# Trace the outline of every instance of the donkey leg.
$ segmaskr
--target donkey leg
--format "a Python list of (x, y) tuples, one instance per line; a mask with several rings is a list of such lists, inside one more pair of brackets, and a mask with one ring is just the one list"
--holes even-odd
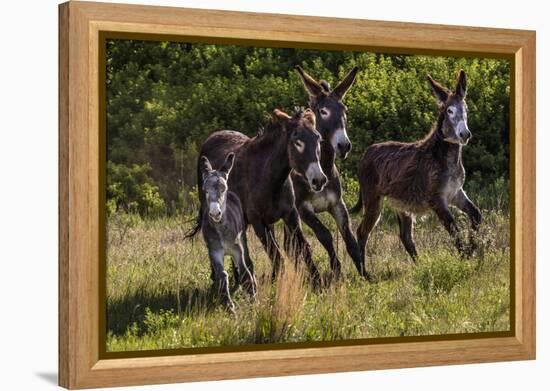
[(255, 232), (262, 244), (272, 263), (272, 279), (275, 280), (280, 270), (281, 264), (281, 255), (279, 249), (275, 240), (272, 227), (271, 227), (260, 222), (256, 222), (253, 226)]
[(400, 234), (399, 234), (401, 241), (405, 248), (408, 253), (414, 262), (416, 262), (418, 256), (413, 236), (414, 218), (409, 213), (401, 212), (396, 213), (399, 224)]
[(296, 208), (293, 208), (284, 219), (285, 224), (296, 241), (296, 249), (298, 253), (295, 259), (299, 256), (302, 256), (310, 273), (311, 278), (317, 286), (320, 282), (320, 276), (317, 268), (313, 261), (311, 248), (304, 236), (300, 224), (300, 217)]
[(334, 218), (345, 243), (346, 249), (359, 273), (363, 277), (370, 281), (371, 277), (365, 267), (365, 260), (362, 254), (356, 239), (351, 230), (349, 215), (346, 206), (341, 199), (331, 207), (330, 212)]
[(463, 189), (460, 189), (455, 197), (451, 203), (468, 215), (470, 219), (472, 228), (475, 232), (478, 230), (482, 220), (482, 217), (479, 208), (470, 200), (466, 194)]
[(229, 311), (234, 312), (235, 308), (234, 304), (230, 296), (229, 288), (228, 275), (224, 268), (224, 250), (221, 248), (210, 248), (208, 249), (211, 264), (214, 274), (215, 281), (214, 286), (216, 287), (222, 301)]
[[(481, 213), (478, 208), (467, 196), (463, 189), (460, 189), (455, 197), (452, 202), (452, 204), (459, 208), (462, 211), (467, 214), (470, 220), (472, 229), (474, 232), (478, 232), (482, 219)], [(476, 249), (477, 245), (474, 234), (470, 231), (468, 254), (466, 255), (471, 256)]]
[[(243, 248), (243, 257), (249, 271), (253, 274), (253, 266), (248, 249), (246, 233), (246, 229), (241, 236), (241, 240)], [(238, 273), (240, 273), (238, 268), (234, 261), (232, 263), (232, 267), (234, 279), (234, 288), (240, 283), (240, 279), (242, 276)]]
[(361, 252), (361, 256), (364, 260), (366, 251), (366, 246), (371, 232), (376, 225), (380, 217), (382, 209), (382, 198), (378, 196), (374, 197), (364, 197), (364, 214), (361, 222), (357, 230), (358, 245)]
[(232, 257), (234, 266), (238, 269), (238, 278), (239, 282), (251, 297), (255, 297), (256, 293), (256, 285), (255, 281), (246, 264), (244, 254), (244, 247), (241, 241), (239, 241), (233, 246)]
[(284, 250), (288, 257), (292, 256), (293, 248), (294, 244), (293, 243), (293, 239), (291, 233), (288, 228), (285, 225), (283, 231)]
[(247, 267), (252, 276), (254, 277), (254, 267), (250, 254), (248, 246), (247, 234), (246, 230), (244, 230), (241, 237), (244, 254), (244, 260)]
[(337, 256), (333, 243), (333, 238), (330, 230), (325, 227), (312, 210), (303, 206), (299, 211), (302, 221), (311, 228), (319, 241), (328, 253), (331, 269), (335, 276), (339, 276), (341, 271), (341, 264)]
[(459, 232), (458, 227), (453, 216), (448, 207), (447, 202), (441, 199), (433, 201), (432, 208), (445, 228), (449, 233), (455, 240), (455, 245), (457, 249), (461, 254), (465, 255), (464, 247), (461, 239), (458, 234)]

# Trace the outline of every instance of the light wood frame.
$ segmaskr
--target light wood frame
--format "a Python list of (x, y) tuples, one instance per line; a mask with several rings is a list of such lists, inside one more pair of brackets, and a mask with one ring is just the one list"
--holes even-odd
[[(70, 2), (59, 5), (59, 384), (68, 388), (81, 388), (288, 375), (529, 359), (535, 357), (535, 32), (527, 31), (266, 14), (81, 2)], [(224, 39), (230, 42), (246, 41), (277, 45), (326, 47), (376, 51), (438, 54), (442, 49), (465, 55), (491, 55), (509, 58), (512, 63), (511, 126), (514, 130), (511, 142), (513, 211), (512, 251), (514, 259), (511, 287), (515, 305), (511, 309), (514, 327), (509, 336), (494, 338), (461, 339), (424, 342), (406, 342), (313, 348), (266, 350), (250, 352), (210, 353), (174, 356), (104, 359), (100, 356), (99, 274), (100, 234), (99, 161), (104, 154), (100, 151), (99, 123), (101, 119), (98, 84), (99, 37), (102, 31)]]

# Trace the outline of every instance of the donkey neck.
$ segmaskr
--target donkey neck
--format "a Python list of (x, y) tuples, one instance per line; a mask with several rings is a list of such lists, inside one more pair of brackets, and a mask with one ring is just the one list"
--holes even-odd
[(428, 148), (436, 159), (443, 163), (458, 164), (462, 164), (462, 145), (448, 142), (444, 138), (442, 129), (444, 120), (444, 113), (440, 112), (435, 126), (430, 134), (426, 138), (424, 141), (424, 145)]
[(270, 193), (277, 192), (282, 188), (290, 173), (291, 169), (289, 159), (287, 146), (288, 140), (288, 135), (284, 130), (276, 131), (271, 134), (266, 134), (253, 141), (253, 147), (257, 155), (259, 160), (263, 160), (263, 164), (258, 164), (258, 169), (263, 168), (269, 172), (261, 173), (257, 176), (257, 181), (264, 180), (267, 186), (258, 186), (259, 190), (265, 190)]
[(329, 180), (333, 175), (333, 168), (335, 164), (335, 159), (336, 155), (333, 147), (329, 140), (323, 138), (323, 141), (321, 143), (321, 149), (320, 164), (323, 171)]

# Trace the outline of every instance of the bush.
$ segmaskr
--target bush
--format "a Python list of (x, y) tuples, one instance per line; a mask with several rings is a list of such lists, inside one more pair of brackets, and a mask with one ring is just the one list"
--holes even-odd
[[(334, 85), (355, 65), (361, 67), (354, 86), (347, 94), (344, 102), (348, 108), (348, 134), (354, 146), (348, 160), (336, 162), (346, 180), (357, 179), (357, 164), (364, 150), (373, 143), (387, 140), (410, 141), (423, 137), (430, 129), (437, 117), (437, 106), (425, 80), (427, 72), (447, 87), (453, 87), (456, 72), (463, 67), (468, 76), (469, 125), (474, 137), (464, 152), (464, 162), (468, 176), (484, 186), (508, 175), (509, 147), (509, 83), (510, 65), (508, 60), (379, 54), (363, 52), (347, 52), (145, 41), (112, 40), (107, 42), (107, 146), (110, 165), (109, 175), (116, 175), (108, 194), (111, 207), (135, 210), (142, 214), (157, 213), (162, 209), (169, 214), (189, 210), (188, 193), (196, 183), (196, 163), (200, 146), (213, 130), (234, 129), (251, 136), (256, 133), (266, 114), (275, 108), (291, 111), (294, 107), (307, 105), (307, 94), (293, 68), (299, 63), (313, 75)], [(346, 186), (345, 200), (348, 205), (354, 205), (356, 196), (353, 182)], [(122, 179), (129, 172), (140, 177)], [(475, 190), (485, 190), (480, 185)]]
[(158, 188), (147, 174), (151, 168), (146, 164), (140, 165), (134, 164), (130, 167), (120, 164), (108, 162), (107, 171), (107, 187), (108, 213), (113, 213), (120, 210), (129, 213), (138, 213), (142, 215), (158, 215), (164, 211), (164, 201), (159, 194)]

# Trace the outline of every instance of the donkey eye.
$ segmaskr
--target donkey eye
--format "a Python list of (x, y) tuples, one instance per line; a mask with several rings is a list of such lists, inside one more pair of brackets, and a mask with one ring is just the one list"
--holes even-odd
[(299, 153), (303, 153), (305, 149), (305, 144), (304, 142), (300, 140), (296, 140), (294, 143), (295, 146)]
[(324, 118), (329, 116), (329, 111), (325, 108), (321, 108), (319, 111), (321, 115), (321, 117), (323, 117)]
[(448, 114), (451, 115), (453, 114), (453, 110), (450, 108), (448, 108), (447, 111)]

